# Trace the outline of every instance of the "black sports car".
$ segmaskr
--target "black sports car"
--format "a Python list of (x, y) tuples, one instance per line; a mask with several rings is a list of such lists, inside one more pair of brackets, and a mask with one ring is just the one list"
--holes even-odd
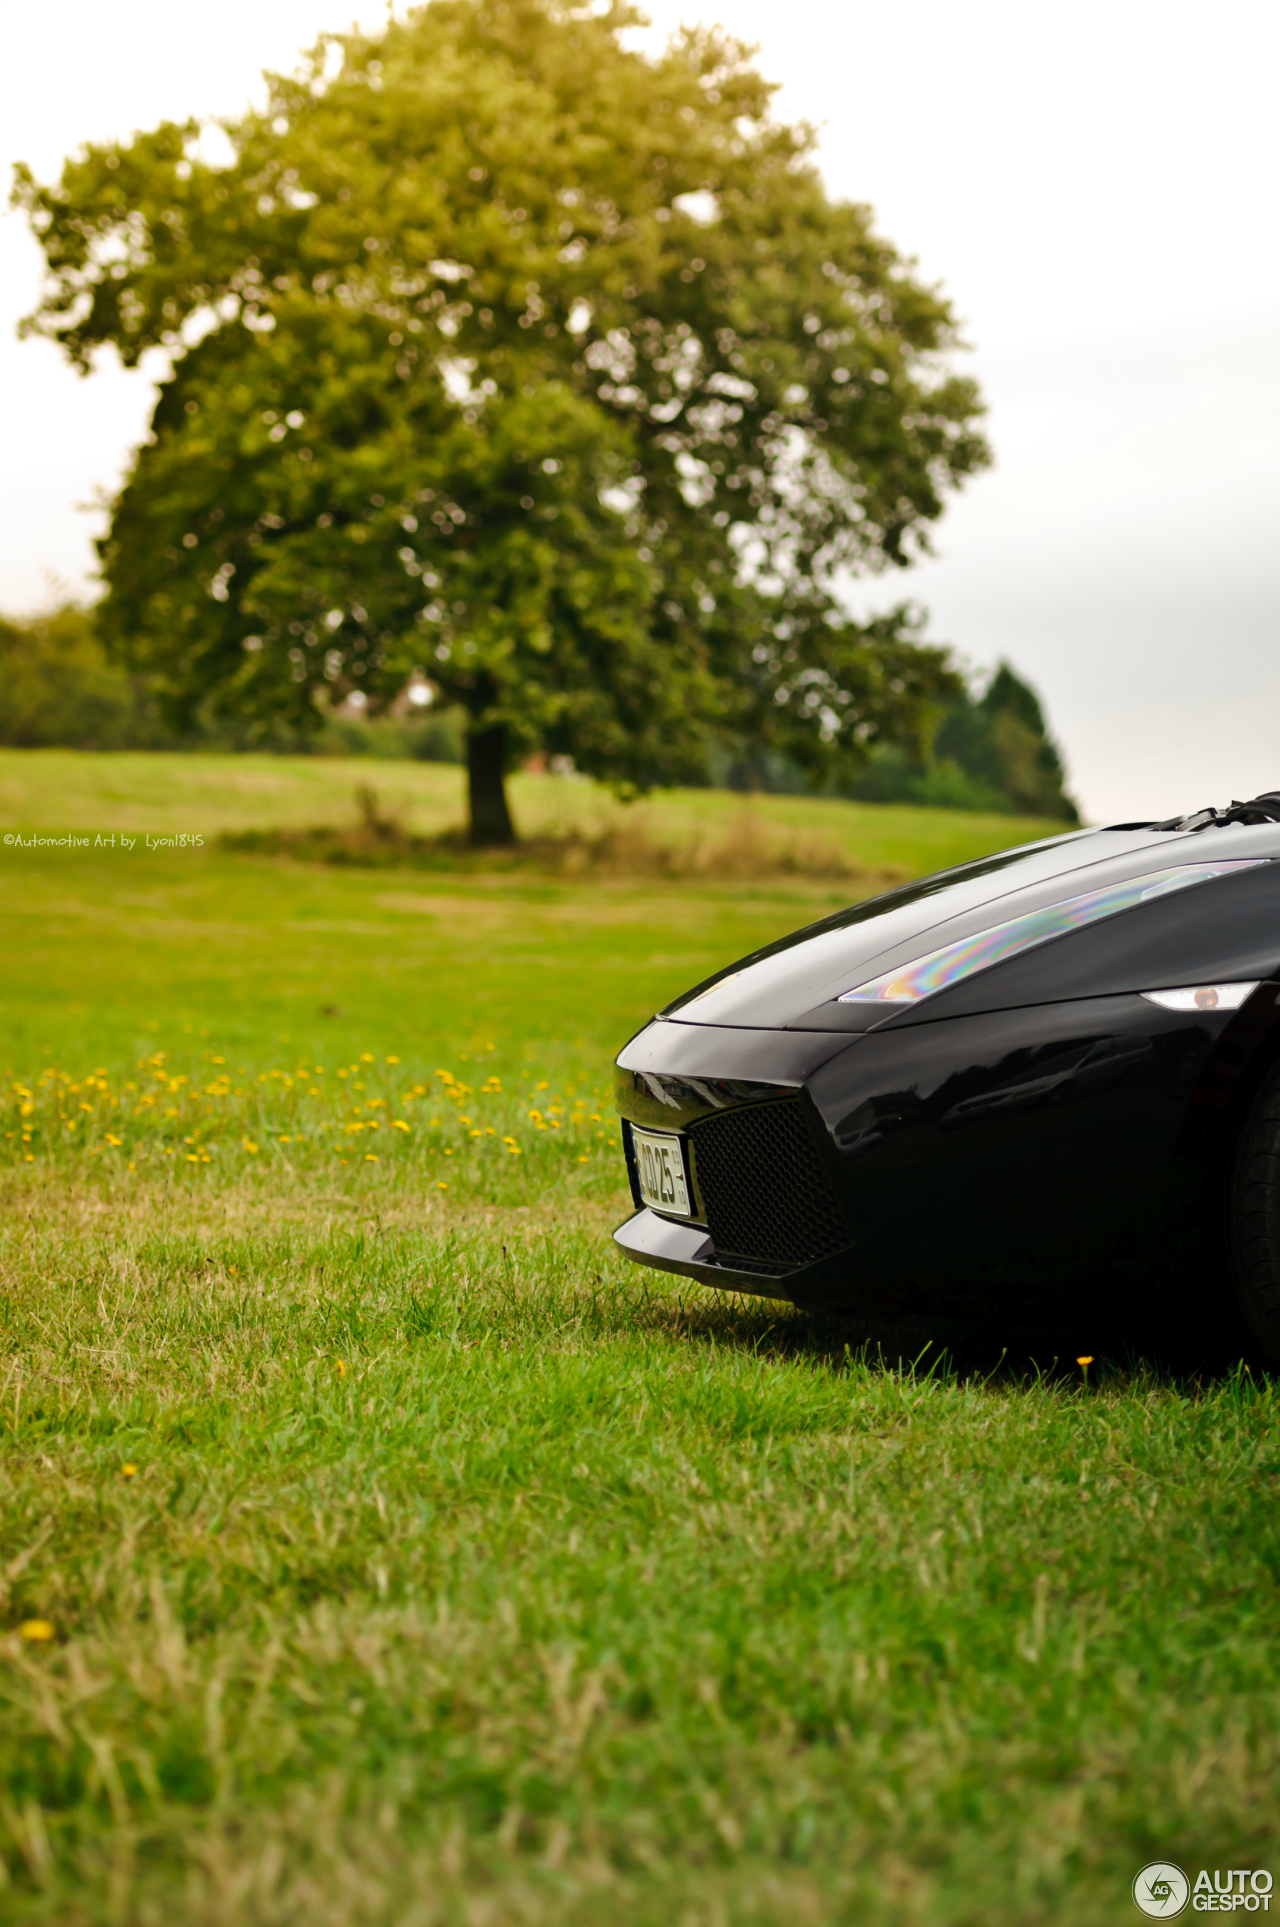
[(1087, 1331), (1120, 1308), (1138, 1314), (1148, 1329), (1209, 1317), (1228, 1279), (1265, 1358), (1280, 1364), (1280, 791), (1222, 810), (1067, 834), (939, 873), (848, 908), (749, 956), (679, 998), (629, 1041), (617, 1060), (616, 1090), (635, 1211), (614, 1235), (628, 1257), (708, 1284), (871, 1317), (977, 1317)]

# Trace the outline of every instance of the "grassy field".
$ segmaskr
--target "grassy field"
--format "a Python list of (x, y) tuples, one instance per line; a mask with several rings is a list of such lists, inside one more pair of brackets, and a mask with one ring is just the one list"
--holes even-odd
[[(292, 830), (357, 820), (356, 789), (368, 785), (376, 791), (381, 807), (419, 837), (458, 831), (465, 819), (465, 773), (457, 767), (421, 763), (304, 757), (144, 754), (95, 755), (77, 751), (0, 752), (0, 820), (8, 831), (66, 829), (212, 837), (244, 830)], [(620, 830), (661, 847), (717, 846), (750, 835), (799, 853), (831, 852), (874, 883), (949, 866), (997, 848), (1062, 832), (1063, 824), (1036, 819), (784, 797), (751, 800), (725, 791), (669, 791), (627, 806), (594, 783), (518, 773), (510, 782), (513, 814), (522, 836), (552, 838)]]
[[(267, 862), (216, 848), (219, 829), (314, 821), (348, 806), (350, 765), (10, 754), (0, 758), (0, 829), (205, 833), (205, 848), (0, 848), (0, 1439), (0, 1918), (23, 1922), (352, 1927), (665, 1927), (1093, 1924), (1135, 1917), (1128, 1886), (1145, 1861), (1272, 1869), (1280, 1788), (1276, 1393), (1241, 1373), (1204, 1383), (1097, 1361), (1083, 1374), (1000, 1368), (914, 1371), (866, 1355), (855, 1332), (637, 1272), (613, 1258), (607, 1232), (627, 1208), (606, 1078), (616, 1046), (677, 988), (841, 900), (829, 884), (574, 884), (529, 874), (418, 878)], [(867, 870), (956, 861), (1019, 833), (1009, 822), (770, 801), (760, 809), (829, 811)], [(456, 771), (399, 769), (427, 823), (458, 807)], [(586, 786), (530, 783), (517, 805), (528, 814)], [(720, 798), (663, 800), (655, 809), (740, 808)]]

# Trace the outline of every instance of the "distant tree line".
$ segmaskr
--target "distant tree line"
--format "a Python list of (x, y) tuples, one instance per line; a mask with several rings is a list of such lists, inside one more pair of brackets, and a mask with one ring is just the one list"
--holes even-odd
[(1005, 662), (998, 667), (980, 696), (964, 690), (945, 706), (926, 758), (894, 745), (877, 747), (865, 768), (848, 783), (843, 793), (862, 800), (907, 802), (938, 807), (1002, 810), (1079, 822), (1078, 810), (1066, 790), (1063, 758), (1049, 731), (1037, 693)]
[(817, 786), (801, 767), (778, 754), (745, 747), (737, 754), (723, 747), (710, 759), (711, 781), (728, 788), (789, 794), (827, 794), (856, 800), (1038, 816), (1077, 824), (1079, 810), (1068, 792), (1062, 755), (1048, 728), (1038, 695), (1007, 663), (1001, 663), (980, 693), (962, 685), (938, 711), (934, 727), (923, 748), (878, 744), (855, 774), (838, 774)]
[(94, 750), (262, 750), (279, 753), (347, 754), (456, 763), (464, 760), (463, 719), (453, 710), (366, 718), (325, 708), (314, 725), (300, 730), (285, 719), (250, 725), (222, 716), (197, 713), (178, 727), (165, 712), (152, 676), (126, 667), (104, 647), (93, 611), (70, 603), (25, 620), (0, 618), (0, 746), (33, 749), (60, 747)]
[[(325, 710), (319, 729), (298, 730), (280, 722), (269, 732), (238, 727), (224, 716), (197, 716), (179, 730), (166, 720), (150, 678), (110, 660), (98, 635), (93, 611), (69, 604), (25, 621), (0, 619), (0, 746), (25, 748), (67, 747), (98, 750), (248, 749), (411, 758), (448, 763), (465, 762), (465, 714), (458, 708), (367, 718)], [(1006, 664), (1001, 664), (980, 696), (963, 690), (945, 705), (927, 750), (917, 754), (892, 745), (880, 746), (853, 778), (819, 785), (798, 763), (730, 741), (719, 742), (681, 774), (688, 785), (811, 794), (819, 791), (873, 801), (1038, 815), (1075, 822), (1078, 814), (1066, 790), (1062, 761), (1034, 691)]]

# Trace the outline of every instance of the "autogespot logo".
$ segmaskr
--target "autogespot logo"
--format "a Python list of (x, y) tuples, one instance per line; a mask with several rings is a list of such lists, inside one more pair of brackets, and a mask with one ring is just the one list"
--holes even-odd
[(1189, 1901), (1194, 1912), (1269, 1912), (1274, 1878), (1266, 1869), (1199, 1870), (1193, 1885), (1186, 1874), (1175, 1863), (1153, 1862), (1141, 1869), (1133, 1882), (1132, 1897), (1139, 1910), (1149, 1918), (1174, 1919), (1186, 1909)]
[(1185, 1873), (1175, 1863), (1153, 1862), (1141, 1869), (1133, 1881), (1132, 1894), (1136, 1905), (1143, 1914), (1153, 1918), (1172, 1919), (1183, 1912), (1190, 1896), (1190, 1883)]

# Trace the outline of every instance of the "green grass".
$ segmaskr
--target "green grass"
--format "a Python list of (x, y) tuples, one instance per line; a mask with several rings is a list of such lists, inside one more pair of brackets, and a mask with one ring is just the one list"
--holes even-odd
[[(858, 1350), (858, 1332), (632, 1270), (613, 1257), (607, 1231), (627, 1209), (604, 1091), (615, 1046), (676, 988), (837, 901), (829, 886), (575, 885), (523, 876), (405, 879), (240, 858), (214, 849), (141, 853), (1, 850), (0, 1088), (0, 1655), (0, 1917), (15, 1922), (487, 1927), (1090, 1924), (1130, 1917), (1132, 1875), (1158, 1855), (1195, 1869), (1268, 1866), (1280, 1793), (1276, 1392), (1244, 1374), (1192, 1383), (1098, 1359), (1088, 1373), (1002, 1368), (911, 1370)], [(56, 808), (39, 800), (51, 758), (3, 758), (35, 828), (89, 825), (114, 788), (155, 825), (214, 759), (76, 758)], [(924, 868), (937, 822), (894, 811), (897, 864)]]
[[(465, 774), (459, 767), (340, 758), (126, 753), (108, 756), (61, 750), (28, 752), (0, 750), (0, 818), (7, 829), (204, 835), (255, 829), (294, 829), (354, 821), (356, 787), (372, 784), (384, 806), (417, 835), (434, 836), (461, 827), (465, 818)], [(723, 791), (668, 791), (626, 807), (593, 782), (519, 774), (510, 783), (513, 814), (522, 835), (598, 834), (611, 826), (640, 824), (657, 842), (682, 842), (697, 833), (721, 836), (746, 820), (791, 837), (820, 837), (861, 871), (922, 873), (960, 863), (1002, 847), (1062, 832), (1064, 825), (1039, 819), (790, 797), (746, 798)]]

